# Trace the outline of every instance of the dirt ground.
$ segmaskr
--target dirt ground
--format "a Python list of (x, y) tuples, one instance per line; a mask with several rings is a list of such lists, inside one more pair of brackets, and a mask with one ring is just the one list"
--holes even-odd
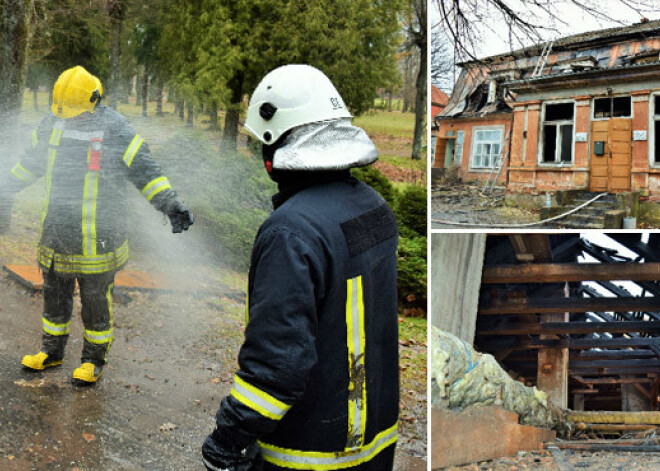
[[(465, 184), (447, 185), (437, 184), (432, 187), (431, 198), (431, 209), (432, 229), (478, 229), (482, 227), (496, 227), (508, 224), (524, 224), (539, 221), (539, 212), (506, 206), (504, 202), (504, 189), (496, 189), (486, 194), (481, 186), (473, 184)], [(449, 221), (456, 224), (452, 224), (442, 221)]]
[(650, 471), (660, 469), (660, 454), (654, 453), (608, 452), (592, 452), (561, 450), (565, 460), (560, 467), (550, 452), (545, 450), (537, 452), (520, 452), (518, 456), (463, 466), (447, 468), (447, 471), (509, 471), (532, 470), (565, 471), (572, 469), (587, 469), (591, 471)]
[[(115, 339), (103, 377), (95, 387), (80, 389), (70, 384), (71, 371), (78, 365), (82, 342), (80, 304), (76, 302), (67, 355), (62, 366), (42, 373), (30, 373), (20, 368), (22, 354), (38, 352), (41, 333), (42, 295), (31, 293), (0, 272), (0, 471), (52, 470), (201, 470), (200, 447), (205, 436), (213, 430), (215, 413), (222, 399), (230, 390), (236, 365), (236, 357), (243, 337), (245, 276), (218, 267), (218, 260), (205, 251), (213, 242), (203, 240), (201, 227), (182, 235), (172, 235), (159, 217), (145, 204), (145, 215), (138, 217), (154, 238), (167, 241), (153, 249), (156, 255), (134, 257), (130, 267), (141, 270), (161, 270), (169, 264), (168, 275), (173, 282), (196, 280), (200, 293), (117, 293), (115, 300)], [(412, 422), (402, 419), (396, 469), (401, 471), (426, 469), (426, 401), (415, 400), (402, 403), (402, 417), (425, 417)], [(0, 265), (33, 257), (35, 221), (18, 211), (9, 234), (0, 236)], [(411, 391), (404, 385), (401, 392), (404, 397), (425, 398), (425, 390)], [(146, 237), (133, 247), (152, 245), (152, 240)]]

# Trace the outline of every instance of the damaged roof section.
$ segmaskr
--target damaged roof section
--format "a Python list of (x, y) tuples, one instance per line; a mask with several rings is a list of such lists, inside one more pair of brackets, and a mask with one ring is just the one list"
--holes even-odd
[(510, 112), (518, 91), (545, 88), (570, 88), (588, 80), (595, 83), (600, 79), (605, 83), (611, 83), (657, 77), (660, 67), (660, 20), (644, 22), (628, 26), (580, 34), (502, 54), (459, 64), (463, 68), (447, 107), (434, 118), (438, 120), (467, 117), (477, 117)]

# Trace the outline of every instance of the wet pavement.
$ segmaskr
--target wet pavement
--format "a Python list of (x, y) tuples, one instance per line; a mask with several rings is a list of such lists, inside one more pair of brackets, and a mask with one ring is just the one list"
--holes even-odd
[[(199, 447), (214, 425), (214, 415), (221, 400), (230, 390), (236, 365), (236, 356), (242, 340), (244, 300), (240, 294), (215, 282), (216, 292), (196, 295), (170, 294), (125, 293), (115, 297), (115, 338), (103, 376), (97, 386), (86, 388), (74, 387), (70, 381), (71, 372), (78, 365), (83, 342), (79, 300), (76, 300), (69, 344), (63, 365), (44, 372), (34, 373), (23, 370), (20, 363), (23, 353), (37, 353), (40, 344), (42, 301), (41, 294), (33, 294), (10, 279), (2, 272), (0, 278), (0, 471), (52, 470), (202, 470)], [(425, 461), (410, 456), (410, 450), (426, 449), (419, 441), (405, 440), (405, 433), (401, 441), (404, 447), (398, 454), (396, 470), (426, 470)]]

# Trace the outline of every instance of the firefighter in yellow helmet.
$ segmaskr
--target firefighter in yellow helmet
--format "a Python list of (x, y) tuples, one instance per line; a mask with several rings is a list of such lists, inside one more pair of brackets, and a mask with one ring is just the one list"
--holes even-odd
[(115, 274), (127, 262), (129, 254), (126, 232), (126, 215), (129, 211), (126, 199), (126, 180), (130, 181), (156, 209), (168, 215), (174, 232), (186, 231), (193, 222), (192, 212), (182, 204), (158, 165), (150, 156), (149, 147), (123, 116), (102, 104), (103, 88), (100, 80), (78, 65), (63, 72), (54, 85), (52, 113), (45, 117), (32, 133), (29, 146), (4, 183), (0, 181), (0, 233), (9, 226), (13, 195), (44, 175), (45, 179), (45, 193), (41, 220), (38, 261), (44, 275), (44, 303), (42, 348), (37, 354), (23, 356), (22, 365), (29, 370), (38, 371), (61, 364), (69, 333), (72, 314), (74, 288), (77, 280), (80, 290), (84, 331), (84, 342), (80, 366), (73, 371), (72, 379), (78, 384), (94, 384), (100, 376), (114, 336), (112, 294)]

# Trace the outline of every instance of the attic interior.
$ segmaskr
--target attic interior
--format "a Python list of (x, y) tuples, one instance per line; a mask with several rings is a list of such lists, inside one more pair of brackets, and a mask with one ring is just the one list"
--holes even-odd
[(513, 377), (547, 392), (554, 405), (578, 411), (657, 411), (660, 380), (660, 235), (639, 233), (569, 234), (516, 234), (487, 236), (474, 348), (493, 355)]

